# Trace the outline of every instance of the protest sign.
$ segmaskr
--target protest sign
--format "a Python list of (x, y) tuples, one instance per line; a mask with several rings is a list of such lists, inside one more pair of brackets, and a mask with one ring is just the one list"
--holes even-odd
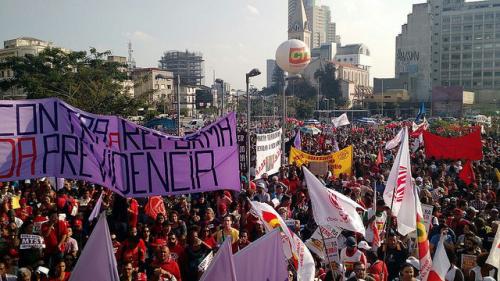
[(340, 174), (352, 175), (352, 167), (353, 149), (351, 145), (341, 150), (327, 155), (311, 155), (304, 152), (291, 147), (289, 157), (289, 163), (292, 164), (294, 163), (298, 166), (306, 165), (313, 162), (327, 162), (330, 170), (336, 177)]
[(241, 173), (246, 175), (247, 171), (247, 157), (246, 153), (247, 141), (247, 136), (246, 132), (241, 130), (237, 132), (237, 143), (239, 147), (239, 163), (240, 171)]
[(93, 114), (82, 111), (56, 98), (34, 100), (0, 100), (0, 115), (3, 119), (0, 123), (0, 181), (7, 181), (50, 176), (73, 179), (83, 180), (104, 186), (126, 197), (143, 197), (155, 195), (170, 195), (226, 189), (239, 190), (238, 148), (236, 137), (236, 123), (235, 114), (231, 113), (212, 124), (192, 134), (182, 137), (169, 136), (154, 130), (148, 129), (116, 116), (106, 116)]
[(426, 233), (429, 233), (430, 225), (431, 225), (432, 213), (434, 207), (432, 205), (422, 204), (421, 204), (423, 215), (424, 224), (426, 228)]
[(273, 174), (278, 172), (281, 165), (281, 157), (282, 151), (281, 146), (282, 128), (274, 132), (266, 134), (256, 134), (256, 159), (255, 174), (255, 178), (258, 179), (265, 173), (269, 174)]
[(462, 254), (461, 265), (461, 267), (460, 267), (464, 273), (464, 274), (468, 274), (469, 270), (476, 266), (476, 261), (477, 257), (474, 255)]
[(20, 234), (20, 244), (19, 248), (23, 250), (24, 249), (33, 249), (33, 248), (37, 249), (41, 249), (45, 248), (45, 245), (43, 237), (38, 235), (24, 234)]

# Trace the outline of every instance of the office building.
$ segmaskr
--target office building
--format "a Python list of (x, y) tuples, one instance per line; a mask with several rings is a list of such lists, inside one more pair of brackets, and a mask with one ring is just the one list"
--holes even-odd
[(158, 68), (135, 68), (132, 73), (132, 79), (134, 82), (134, 96), (137, 97), (145, 98), (150, 105), (155, 104), (162, 105), (164, 113), (171, 113), (175, 112), (175, 98), (174, 91), (175, 85), (174, 77), (172, 72), (163, 70)]
[(430, 0), (426, 3), (414, 5), (412, 13), (408, 17), (408, 23), (403, 26), (401, 34), (396, 38), (396, 76), (405, 73), (409, 74), (409, 91), (413, 100), (431, 102), (432, 88), (440, 86), (462, 86), (464, 90), (475, 92), (477, 101), (494, 101), (500, 89), (500, 0), (494, 0), (467, 2), (463, 0)]

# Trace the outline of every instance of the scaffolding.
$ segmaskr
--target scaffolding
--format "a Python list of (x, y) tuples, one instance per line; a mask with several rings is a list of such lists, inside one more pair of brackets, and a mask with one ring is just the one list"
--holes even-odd
[(181, 80), (181, 84), (186, 85), (202, 85), (204, 77), (204, 71), (203, 58), (202, 53), (198, 52), (190, 52), (188, 50), (184, 51), (168, 51), (164, 53), (159, 62), (160, 63), (159, 68), (173, 72), (175, 78), (178, 74)]

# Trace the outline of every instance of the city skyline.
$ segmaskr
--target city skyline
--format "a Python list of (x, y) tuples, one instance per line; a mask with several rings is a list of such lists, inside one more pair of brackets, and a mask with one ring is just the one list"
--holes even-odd
[[(214, 69), (216, 78), (221, 78), (233, 85), (237, 89), (244, 89), (244, 73), (257, 66), (264, 74), (251, 80), (258, 89), (266, 85), (266, 59), (274, 59), (275, 51), (279, 44), (287, 39), (287, 0), (223, 0), (206, 2), (202, 1), (152, 1), (138, 3), (131, 1), (113, 1), (99, 2), (94, 0), (85, 2), (52, 0), (44, 2), (4, 0), (0, 12), (0, 25), (10, 27), (0, 30), (0, 40), (2, 41), (24, 36), (34, 37), (43, 40), (51, 41), (57, 46), (77, 50), (86, 50), (90, 47), (94, 47), (101, 51), (111, 50), (114, 55), (127, 56), (127, 44), (130, 39), (134, 50), (134, 58), (138, 67), (156, 67), (163, 52), (170, 50), (186, 50), (202, 52), (205, 60), (205, 84), (211, 84)], [(337, 34), (341, 35), (343, 44), (364, 43), (370, 48), (373, 60), (372, 77), (393, 77), (394, 71), (395, 38), (413, 5), (424, 0), (360, 0), (355, 2), (343, 0), (319, 0), (318, 5), (328, 5), (332, 12), (332, 19), (337, 25)], [(30, 5), (31, 9), (26, 9), (26, 5)]]

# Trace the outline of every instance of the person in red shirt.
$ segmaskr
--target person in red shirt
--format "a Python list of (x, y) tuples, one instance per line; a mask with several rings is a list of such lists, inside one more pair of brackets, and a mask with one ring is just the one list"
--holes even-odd
[(156, 258), (151, 264), (151, 267), (148, 276), (150, 280), (156, 281), (163, 280), (162, 278), (171, 278), (173, 275), (177, 281), (182, 281), (179, 267), (177, 263), (171, 259), (170, 255), (170, 251), (168, 246), (162, 246), (157, 253)]
[(172, 259), (180, 264), (184, 261), (185, 250), (184, 248), (179, 242), (175, 233), (171, 232), (170, 232), (168, 236), (168, 245), (171, 255)]
[(60, 257), (64, 250), (64, 242), (66, 239), (68, 234), (67, 225), (65, 221), (59, 220), (57, 212), (54, 211), (49, 214), (49, 221), (43, 224), (41, 228), (41, 233), (44, 239), (46, 247), (45, 250), (45, 256), (49, 264), (55, 258)]
[(135, 227), (137, 226), (139, 211), (139, 205), (136, 199), (132, 198), (128, 198), (127, 200), (128, 204), (128, 222), (130, 227)]
[(129, 237), (123, 242), (119, 251), (119, 261), (123, 264), (127, 262), (132, 262), (135, 269), (139, 268), (139, 262), (144, 263), (146, 258), (146, 246), (144, 242), (137, 234), (137, 229), (134, 227), (132, 227), (129, 233)]
[(367, 259), (370, 264), (369, 269), (368, 267), (367, 273), (375, 279), (375, 281), (387, 281), (388, 279), (388, 272), (386, 264), (382, 260), (378, 259), (378, 255), (376, 251), (371, 251), (371, 250), (366, 252)]
[(49, 280), (50, 281), (68, 281), (70, 277), (71, 273), (70, 272), (66, 272), (66, 264), (64, 260), (59, 260), (56, 264), (55, 268), (54, 273), (52, 276)]
[(27, 202), (26, 198), (21, 198), (19, 201), (20, 206), (21, 207), (15, 210), (16, 216), (17, 217), (23, 221), (26, 221), (32, 214), (32, 208), (31, 206), (27, 206)]

